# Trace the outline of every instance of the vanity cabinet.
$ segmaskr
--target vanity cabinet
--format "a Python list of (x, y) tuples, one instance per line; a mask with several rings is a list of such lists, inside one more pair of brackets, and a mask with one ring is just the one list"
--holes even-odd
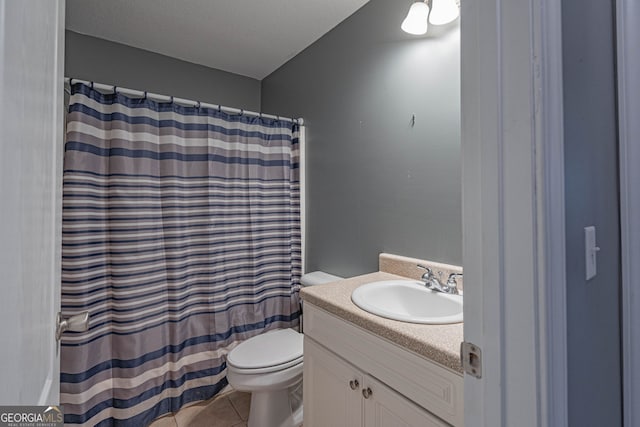
[(443, 427), (449, 425), (408, 400), (398, 393), (372, 377), (365, 374), (336, 355), (330, 352), (310, 339), (305, 338), (304, 373), (304, 426), (358, 427), (392, 427), (396, 426), (419, 427)]
[(385, 427), (400, 426), (411, 427), (462, 426), (462, 376), (379, 337), (313, 305), (305, 303), (304, 322), (304, 427)]

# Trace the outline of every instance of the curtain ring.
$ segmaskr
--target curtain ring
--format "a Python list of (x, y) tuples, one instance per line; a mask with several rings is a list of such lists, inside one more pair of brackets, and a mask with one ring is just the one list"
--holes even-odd
[(218, 108), (218, 112), (221, 113), (222, 111), (222, 107), (219, 103)]
[(199, 109), (201, 108), (201, 102), (199, 101), (197, 101), (196, 108)]
[(243, 116), (244, 114), (244, 110), (242, 109), (241, 108), (239, 116)]
[(174, 102), (174, 98), (172, 95), (170, 98), (170, 102), (173, 103)]
[(73, 84), (73, 78), (70, 78), (69, 81), (69, 85), (72, 86)]
[(144, 91), (144, 98), (142, 99), (147, 100), (148, 98), (147, 91)]
[(90, 83), (90, 87), (93, 91), (94, 87), (94, 83), (92, 80)]

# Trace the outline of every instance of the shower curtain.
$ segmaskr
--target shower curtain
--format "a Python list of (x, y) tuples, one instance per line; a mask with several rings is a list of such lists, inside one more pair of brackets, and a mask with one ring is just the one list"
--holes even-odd
[(90, 329), (86, 332), (65, 334), (61, 346), (61, 400), (65, 413), (65, 423), (92, 426), (144, 426), (163, 413), (174, 412), (188, 402), (210, 398), (226, 385), (225, 355), (242, 340), (271, 329), (296, 326), (299, 316), (298, 292), (301, 267), (299, 160), (299, 126), (290, 122), (230, 114), (214, 109), (191, 107), (127, 97), (120, 93), (104, 94), (78, 82), (71, 87), (65, 150), (63, 192), (62, 315), (90, 311)]

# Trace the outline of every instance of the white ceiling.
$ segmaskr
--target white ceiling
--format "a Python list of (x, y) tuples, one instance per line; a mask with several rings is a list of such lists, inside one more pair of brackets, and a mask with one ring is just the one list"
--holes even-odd
[(365, 4), (369, 0), (107, 0), (67, 0), (66, 21), (67, 29), (207, 66), (255, 78), (261, 80), (322, 36)]

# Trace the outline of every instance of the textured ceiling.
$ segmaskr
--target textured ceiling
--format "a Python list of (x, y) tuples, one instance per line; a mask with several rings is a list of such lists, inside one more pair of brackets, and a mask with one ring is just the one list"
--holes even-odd
[(368, 0), (131, 0), (67, 0), (66, 23), (67, 29), (207, 66), (259, 79), (264, 78), (330, 30), (365, 4)]

